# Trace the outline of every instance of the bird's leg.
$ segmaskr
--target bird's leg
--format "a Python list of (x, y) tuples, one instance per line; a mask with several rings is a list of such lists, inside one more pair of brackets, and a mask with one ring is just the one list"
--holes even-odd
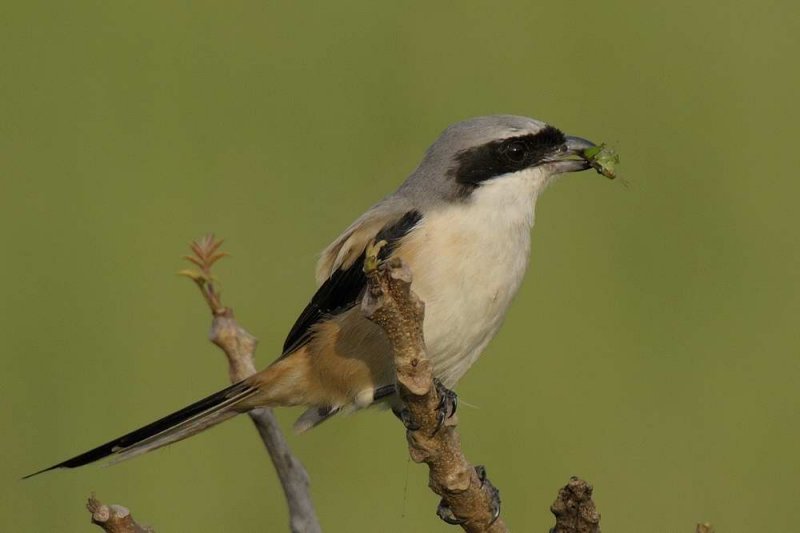
[(386, 385), (375, 389), (373, 395), (373, 403), (377, 402), (394, 395), (396, 392), (396, 385)]
[(452, 417), (456, 412), (458, 404), (458, 397), (455, 392), (447, 388), (436, 378), (434, 378), (434, 382), (439, 399), (439, 403), (437, 409), (437, 424), (433, 434), (434, 435), (440, 430), (446, 420)]

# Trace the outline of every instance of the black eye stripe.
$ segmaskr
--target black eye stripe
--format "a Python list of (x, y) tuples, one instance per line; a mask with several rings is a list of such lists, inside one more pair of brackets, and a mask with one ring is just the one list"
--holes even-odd
[(458, 153), (448, 174), (461, 184), (474, 186), (483, 181), (505, 174), (525, 169), (536, 164), (563, 144), (566, 140), (562, 132), (550, 125), (535, 134), (530, 134), (493, 141)]

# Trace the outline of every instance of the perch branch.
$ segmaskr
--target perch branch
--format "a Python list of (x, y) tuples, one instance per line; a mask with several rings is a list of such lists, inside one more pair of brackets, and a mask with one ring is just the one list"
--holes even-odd
[(499, 513), (499, 494), (486, 477), (484, 468), (471, 466), (461, 450), (459, 435), (455, 428), (457, 421), (455, 415), (445, 419), (443, 426), (437, 416), (440, 405), (439, 391), (434, 383), (430, 364), (426, 354), (423, 332), (424, 305), (411, 290), (411, 271), (398, 260), (380, 263), (377, 258), (380, 243), (368, 249), (365, 270), (369, 284), (361, 308), (367, 317), (385, 330), (393, 348), (399, 398), (414, 424), (407, 427), (407, 439), (412, 460), (426, 463), (429, 468), (429, 487), (442, 498), (437, 514), (447, 522), (460, 525), (465, 531), (499, 533), (509, 531)]
[(138, 524), (133, 518), (129, 510), (122, 506), (114, 504), (108, 505), (102, 503), (92, 494), (89, 498), (86, 507), (92, 515), (91, 520), (93, 524), (97, 525), (108, 533), (155, 533), (152, 528)]
[(601, 516), (597, 511), (592, 498), (593, 487), (585, 481), (573, 476), (567, 485), (560, 489), (556, 500), (552, 505), (550, 509), (556, 518), (556, 524), (549, 533), (600, 533), (599, 521)]
[[(209, 337), (212, 342), (223, 350), (228, 360), (230, 382), (235, 383), (255, 373), (254, 355), (258, 340), (238, 324), (231, 308), (223, 306), (210, 268), (227, 253), (219, 251), (222, 242), (210, 234), (191, 244), (193, 255), (184, 256), (200, 270), (184, 270), (179, 273), (195, 281), (212, 313), (212, 321)], [(314, 508), (309, 489), (309, 477), (303, 465), (292, 453), (271, 409), (259, 408), (248, 412), (269, 454), (282, 486), (289, 510), (291, 532), (296, 533), (320, 533), (321, 529)]]

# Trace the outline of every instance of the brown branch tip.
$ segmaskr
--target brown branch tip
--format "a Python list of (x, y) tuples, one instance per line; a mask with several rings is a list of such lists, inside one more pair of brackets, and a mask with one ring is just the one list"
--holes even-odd
[(556, 526), (551, 529), (551, 533), (600, 533), (600, 515), (597, 511), (592, 498), (593, 487), (585, 481), (573, 476), (567, 485), (560, 489), (556, 500), (552, 505), (550, 510), (556, 516)]
[(91, 514), (91, 522), (100, 527), (108, 533), (156, 533), (153, 529), (148, 526), (142, 526), (135, 521), (127, 508), (116, 504), (108, 505), (102, 503), (92, 494), (89, 498), (86, 507)]
[(215, 287), (216, 280), (210, 271), (216, 262), (230, 254), (219, 250), (224, 241), (216, 239), (212, 232), (199, 239), (191, 242), (190, 247), (192, 254), (183, 256), (184, 259), (196, 266), (199, 270), (187, 269), (179, 271), (178, 274), (188, 277), (196, 283), (208, 305), (214, 315), (226, 313), (226, 309), (222, 306), (219, 293)]

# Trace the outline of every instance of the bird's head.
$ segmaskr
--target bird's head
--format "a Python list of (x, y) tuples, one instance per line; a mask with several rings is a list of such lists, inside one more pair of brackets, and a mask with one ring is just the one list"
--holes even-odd
[(450, 200), (469, 198), (483, 187), (520, 187), (520, 194), (531, 193), (535, 195), (549, 184), (556, 175), (585, 170), (591, 166), (583, 155), (583, 151), (596, 145), (585, 139), (563, 134), (559, 129), (535, 119), (511, 115), (491, 115), (462, 121), (448, 127), (431, 146), (420, 164), (400, 190), (420, 198)]

